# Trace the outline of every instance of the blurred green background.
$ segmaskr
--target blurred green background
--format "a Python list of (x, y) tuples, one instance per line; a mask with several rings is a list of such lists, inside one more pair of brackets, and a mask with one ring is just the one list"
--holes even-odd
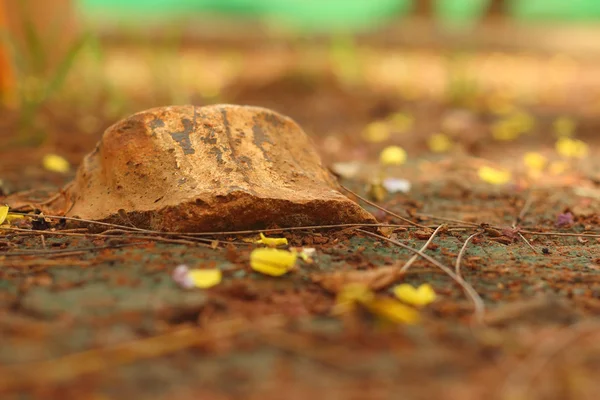
[[(358, 30), (378, 26), (385, 20), (407, 16), (417, 9), (429, 8), (433, 17), (443, 24), (472, 24), (484, 15), (495, 0), (325, 0), (132, 0), (80, 0), (83, 14), (89, 19), (120, 19), (130, 24), (145, 23), (149, 20), (165, 21), (171, 19), (203, 13), (213, 13), (271, 21), (296, 28), (311, 30), (328, 30), (343, 29)], [(600, 19), (600, 0), (504, 0), (495, 2), (505, 15), (511, 18), (527, 21), (552, 20), (577, 21), (592, 21)]]

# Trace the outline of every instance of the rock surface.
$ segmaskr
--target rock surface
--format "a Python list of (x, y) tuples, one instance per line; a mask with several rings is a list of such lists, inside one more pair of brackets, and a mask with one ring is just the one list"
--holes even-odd
[(375, 223), (374, 217), (342, 194), (335, 179), (324, 167), (311, 141), (298, 125), (290, 119), (268, 109), (247, 106), (221, 105), (198, 107), (188, 105), (156, 108), (135, 114), (108, 128), (93, 152), (86, 156), (73, 183), (66, 192), (66, 215), (95, 220), (132, 224), (137, 227), (168, 231), (190, 232), (258, 229), (270, 226), (298, 226), (345, 223)]

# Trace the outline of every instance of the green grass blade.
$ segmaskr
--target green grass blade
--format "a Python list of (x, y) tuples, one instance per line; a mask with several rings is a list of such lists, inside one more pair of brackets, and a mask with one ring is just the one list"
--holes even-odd
[(79, 54), (88, 42), (90, 37), (89, 33), (85, 33), (76, 40), (69, 49), (66, 54), (57, 67), (53, 74), (49, 79), (40, 102), (41, 103), (45, 101), (59, 90), (63, 86), (67, 76)]
[(28, 54), (31, 66), (34, 73), (40, 73), (47, 67), (47, 59), (40, 36), (32, 20), (28, 16), (26, 5), (29, 3), (25, 1), (23, 2), (19, 2), (19, 11), (21, 23), (24, 31), (25, 46), (25, 50)]

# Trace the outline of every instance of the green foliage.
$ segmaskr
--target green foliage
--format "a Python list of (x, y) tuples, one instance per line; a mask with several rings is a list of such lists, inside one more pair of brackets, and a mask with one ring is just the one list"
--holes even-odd
[[(44, 135), (37, 123), (37, 112), (62, 89), (69, 74), (83, 49), (89, 43), (91, 35), (84, 32), (71, 43), (64, 55), (55, 66), (51, 68), (50, 59), (42, 40), (42, 33), (38, 31), (34, 23), (28, 16), (24, 4), (20, 2), (20, 20), (24, 34), (24, 40), (19, 42), (7, 32), (2, 32), (1, 38), (12, 57), (16, 73), (17, 85), (17, 99), (20, 110), (20, 129), (18, 141), (23, 144), (36, 144), (44, 139)], [(51, 39), (47, 41), (53, 43), (58, 37), (58, 28), (62, 22), (58, 19), (53, 22), (49, 31), (44, 33)]]

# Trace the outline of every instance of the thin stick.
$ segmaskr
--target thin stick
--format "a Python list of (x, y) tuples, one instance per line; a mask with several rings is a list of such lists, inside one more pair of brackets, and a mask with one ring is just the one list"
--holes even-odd
[(522, 232), (517, 232), (517, 233), (522, 240), (528, 245), (535, 254), (538, 254), (538, 252), (535, 248), (521, 233)]
[(515, 220), (512, 225), (512, 227), (518, 235), (530, 248), (536, 255), (538, 252), (524, 236), (517, 230), (517, 226), (522, 222), (526, 214), (530, 208), (533, 203), (533, 198), (530, 193), (523, 206)]
[[(438, 232), (440, 232), (443, 228), (447, 227), (445, 224), (438, 226), (436, 230), (435, 230), (427, 241), (422, 247), (419, 251), (424, 252), (431, 243)], [(418, 254), (414, 254), (400, 269), (400, 273), (405, 273), (417, 259), (419, 255)]]
[(553, 236), (576, 237), (600, 238), (600, 234), (591, 234), (579, 233), (557, 232), (543, 232), (527, 231), (521, 230), (520, 232), (524, 234), (534, 235), (541, 236)]
[(64, 255), (72, 253), (81, 253), (89, 251), (127, 247), (132, 247), (138, 245), (147, 244), (150, 242), (137, 242), (131, 243), (120, 244), (101, 246), (78, 248), (70, 249), (50, 250), (30, 251), (14, 252), (0, 253), (0, 255), (4, 257), (19, 256), (37, 256), (42, 255), (46, 256), (59, 255)]
[[(209, 248), (212, 247), (208, 244), (211, 241), (197, 238), (193, 241), (189, 240), (173, 239), (169, 239), (158, 236), (130, 235), (128, 235), (122, 238), (135, 239), (143, 239), (166, 243), (183, 244), (191, 244)], [(113, 239), (118, 237), (112, 235), (85, 233), (65, 233), (58, 231), (44, 231), (44, 234), (48, 235), (65, 236), (92, 237), (112, 238)], [(30, 232), (30, 230), (20, 228), (6, 227), (1, 229), (20, 232)]]
[(420, 213), (416, 213), (415, 215), (422, 217), (448, 222), (450, 222), (462, 224), (466, 225), (470, 227), (477, 227), (481, 224), (451, 218), (435, 216), (435, 215)]
[(358, 198), (364, 202), (384, 212), (412, 225), (421, 228), (426, 229), (428, 228), (424, 226), (410, 220), (382, 207), (371, 201), (359, 195), (341, 184), (341, 188), (342, 188)]
[[(406, 225), (375, 223), (352, 223), (342, 224), (320, 225), (290, 227), (232, 231), (202, 232), (175, 232), (150, 230), (115, 224), (98, 221), (82, 219), (73, 217), (68, 217), (47, 215), (43, 215), (44, 218), (57, 219), (63, 219), (71, 221), (87, 223), (93, 225), (104, 226), (124, 230), (135, 231), (169, 236), (173, 235), (178, 236), (182, 235), (193, 236), (214, 236), (223, 235), (254, 234), (263, 233), (315, 229), (328, 229), (354, 227), (381, 227), (404, 228), (411, 227)], [(20, 214), (30, 217), (39, 217), (39, 215)]]
[(47, 248), (45, 239), (44, 235), (40, 235), (42, 245), (43, 249), (46, 249)]
[(452, 270), (426, 254), (420, 251), (402, 243), (368, 231), (360, 229), (356, 229), (358, 231), (404, 248), (419, 255), (434, 265), (442, 270), (461, 286), (464, 291), (474, 304), (474, 316), (477, 323), (484, 324), (485, 304), (475, 289), (467, 282), (462, 278), (454, 273)]
[(515, 220), (513, 224), (513, 228), (517, 228), (515, 227), (522, 222), (530, 208), (533, 203), (533, 197), (530, 193), (523, 206)]
[(455, 268), (455, 272), (457, 276), (461, 277), (460, 266), (461, 268), (461, 263), (463, 256), (466, 251), (467, 246), (469, 242), (477, 236), (483, 233), (481, 232), (476, 232), (467, 238), (458, 254), (456, 261)]

